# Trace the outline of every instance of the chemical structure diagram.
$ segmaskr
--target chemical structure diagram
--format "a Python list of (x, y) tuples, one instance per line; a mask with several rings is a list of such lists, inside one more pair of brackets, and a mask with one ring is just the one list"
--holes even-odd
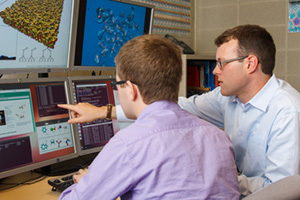
[(39, 149), (41, 154), (42, 154), (54, 151), (61, 149), (66, 148), (73, 145), (73, 142), (71, 138), (70, 125), (67, 123), (63, 123), (59, 124), (48, 124), (41, 126), (37, 128), (39, 145)]
[[(31, 49), (30, 50), (30, 54), (29, 59), (27, 55), (26, 57), (26, 52), (28, 49), (28, 47), (27, 47), (23, 49), (22, 50), (22, 55), (19, 59), (19, 62), (36, 62), (37, 58), (36, 60), (36, 54), (35, 56), (34, 52), (36, 49), (36, 47), (35, 47)], [(42, 50), (42, 54), (38, 60), (40, 62), (54, 62), (54, 58), (52, 56), (52, 50), (48, 48), (46, 48)], [(45, 57), (45, 52), (47, 52), (49, 53), (46, 53), (47, 57), (46, 55)]]

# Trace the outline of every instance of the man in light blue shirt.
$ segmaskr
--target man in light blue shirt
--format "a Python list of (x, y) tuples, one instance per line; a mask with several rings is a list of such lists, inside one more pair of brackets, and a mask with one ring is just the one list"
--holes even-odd
[[(107, 144), (91, 164), (88, 170), (80, 170), (78, 175), (74, 175), (75, 184), (65, 190), (60, 197), (61, 200), (92, 199), (98, 199), (113, 200), (120, 196), (123, 199), (155, 199), (159, 200), (168, 199), (184, 200), (189, 199), (223, 199), (238, 200), (240, 195), (233, 146), (228, 136), (219, 128), (199, 118), (180, 108), (177, 103), (180, 79), (182, 75), (181, 58), (181, 50), (170, 41), (162, 37), (153, 35), (145, 35), (132, 39), (122, 47), (116, 58), (116, 82), (111, 85), (116, 87), (122, 108), (127, 118), (137, 119), (132, 125), (118, 132)], [(89, 104), (58, 105), (71, 110), (73, 118), (68, 121), (71, 123), (93, 121), (92, 117), (101, 118), (101, 116), (96, 117), (99, 109)], [(106, 110), (107, 116), (111, 116), (111, 106), (107, 106)], [(82, 108), (90, 108), (89, 112), (82, 112)]]
[(236, 154), (236, 163), (241, 173), (239, 177), (239, 184), (243, 195), (247, 195), (276, 181), (285, 177), (299, 173), (299, 144), (300, 122), (300, 95), (294, 88), (285, 81), (277, 79), (273, 73), (275, 62), (275, 46), (271, 35), (263, 28), (253, 25), (242, 25), (226, 31), (219, 36), (215, 41), (218, 48), (216, 56), (217, 60), (217, 65), (213, 72), (218, 78), (220, 86), (214, 90), (201, 96), (193, 96), (189, 98), (180, 98), (179, 102), (180, 106), (197, 116), (210, 122), (224, 129), (229, 136), (234, 146)]

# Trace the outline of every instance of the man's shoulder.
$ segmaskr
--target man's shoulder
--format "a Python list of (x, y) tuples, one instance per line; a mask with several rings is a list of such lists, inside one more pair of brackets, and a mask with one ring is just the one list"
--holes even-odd
[(283, 101), (283, 102), (295, 104), (295, 103), (300, 103), (300, 93), (293, 87), (287, 82), (283, 80), (279, 80), (280, 82), (280, 84), (274, 95), (274, 99), (278, 100), (279, 101)]
[(140, 140), (144, 140), (157, 134), (164, 132), (164, 134), (171, 134), (174, 130), (179, 131), (183, 133), (185, 130), (189, 129), (189, 132), (193, 130), (196, 132), (202, 132), (203, 137), (207, 133), (209, 134), (218, 135), (223, 131), (211, 123), (210, 123), (193, 115), (185, 110), (177, 106), (177, 107), (165, 110), (155, 111), (150, 113), (145, 117), (143, 119), (139, 119), (129, 126), (124, 129), (119, 131), (117, 134), (121, 138), (128, 144), (130, 143), (134, 143)]
[(279, 79), (280, 83), (278, 88), (275, 92), (272, 98), (271, 97), (270, 105), (273, 109), (277, 108), (278, 109), (283, 109), (300, 112), (300, 93), (287, 82)]

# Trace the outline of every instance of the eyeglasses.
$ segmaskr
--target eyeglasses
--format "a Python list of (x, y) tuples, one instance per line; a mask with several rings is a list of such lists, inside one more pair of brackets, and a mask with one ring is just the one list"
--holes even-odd
[(117, 85), (125, 84), (127, 81), (123, 80), (124, 81), (113, 81), (111, 82), (111, 86), (113, 90), (118, 90)]
[(235, 61), (241, 60), (246, 58), (249, 56), (242, 56), (244, 57), (240, 57), (226, 60), (222, 61), (216, 61), (217, 63), (217, 67), (218, 65), (221, 70), (223, 69), (221, 68), (223, 68), (225, 64)]

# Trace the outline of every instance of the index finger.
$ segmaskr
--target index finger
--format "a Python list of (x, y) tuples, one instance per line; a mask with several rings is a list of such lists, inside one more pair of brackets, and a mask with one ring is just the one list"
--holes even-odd
[(72, 110), (73, 111), (75, 106), (70, 104), (57, 104), (58, 107), (65, 109)]

